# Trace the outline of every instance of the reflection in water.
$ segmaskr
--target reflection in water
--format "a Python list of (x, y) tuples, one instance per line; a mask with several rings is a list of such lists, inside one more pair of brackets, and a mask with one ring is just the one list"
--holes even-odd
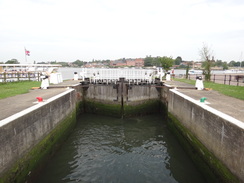
[(45, 171), (39, 179), (39, 182), (65, 182), (69, 183), (78, 182), (123, 182), (127, 183), (132, 182), (182, 182), (205, 182), (203, 177), (195, 168), (191, 161), (186, 155), (172, 134), (168, 130), (165, 123), (161, 119), (160, 115), (154, 115), (129, 119), (120, 119), (97, 115), (85, 114), (80, 117), (77, 127), (69, 138), (64, 144), (61, 149), (50, 162)]

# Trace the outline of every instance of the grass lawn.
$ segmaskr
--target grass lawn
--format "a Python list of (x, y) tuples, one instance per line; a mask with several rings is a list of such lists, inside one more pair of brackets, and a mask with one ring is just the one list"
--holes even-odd
[[(211, 82), (208, 82), (204, 81), (204, 87), (207, 88), (211, 88), (216, 91), (225, 95), (233, 97), (239, 99), (244, 100), (244, 87), (242, 86), (235, 86), (220, 84), (215, 83)], [(180, 79), (176, 78), (173, 80), (183, 82), (190, 84), (195, 85), (195, 80)]]
[(15, 96), (19, 94), (28, 93), (31, 88), (34, 87), (40, 87), (41, 83), (42, 82), (36, 81), (22, 81), (20, 82), (14, 82), (0, 83), (0, 99), (6, 98), (8, 97)]

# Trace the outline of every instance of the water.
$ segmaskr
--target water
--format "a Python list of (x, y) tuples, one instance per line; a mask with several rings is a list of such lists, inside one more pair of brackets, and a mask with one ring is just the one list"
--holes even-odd
[(85, 182), (119, 183), (167, 182), (168, 183), (206, 182), (202, 175), (198, 171), (170, 131), (159, 115), (153, 115), (129, 119), (120, 119), (96, 115), (86, 114), (81, 116), (75, 129), (69, 138), (55, 156), (49, 163), (39, 178), (39, 183), (58, 183), (62, 182), (66, 183)]

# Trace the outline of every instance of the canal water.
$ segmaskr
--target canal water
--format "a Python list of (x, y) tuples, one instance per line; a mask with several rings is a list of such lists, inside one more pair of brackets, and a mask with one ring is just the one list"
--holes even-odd
[(38, 179), (38, 183), (74, 183), (78, 182), (83, 183), (93, 182), (112, 183), (138, 183), (149, 182), (186, 183), (195, 182), (200, 183), (206, 182), (203, 176), (196, 168), (191, 160), (184, 151), (172, 133), (168, 129), (166, 124), (160, 115), (154, 115), (125, 119), (120, 119), (111, 117), (88, 114), (83, 114), (80, 117), (77, 125), (73, 132), (64, 143), (61, 148), (49, 163)]

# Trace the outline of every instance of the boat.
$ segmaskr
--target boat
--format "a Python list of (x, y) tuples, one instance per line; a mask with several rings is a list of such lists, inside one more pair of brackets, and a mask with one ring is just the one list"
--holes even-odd
[(194, 75), (198, 74), (202, 74), (204, 72), (201, 70), (194, 70), (192, 69), (188, 71), (188, 74), (196, 74)]
[(0, 82), (12, 82), (26, 80), (40, 81), (41, 79), (40, 75), (49, 75), (50, 77), (50, 83), (53, 82), (56, 84), (60, 82), (62, 82), (62, 78), (61, 73), (58, 72), (58, 68), (62, 66), (58, 64), (0, 64)]
[(224, 73), (227, 74), (233, 74), (240, 73), (244, 73), (244, 70), (232, 69), (230, 70), (225, 70)]

